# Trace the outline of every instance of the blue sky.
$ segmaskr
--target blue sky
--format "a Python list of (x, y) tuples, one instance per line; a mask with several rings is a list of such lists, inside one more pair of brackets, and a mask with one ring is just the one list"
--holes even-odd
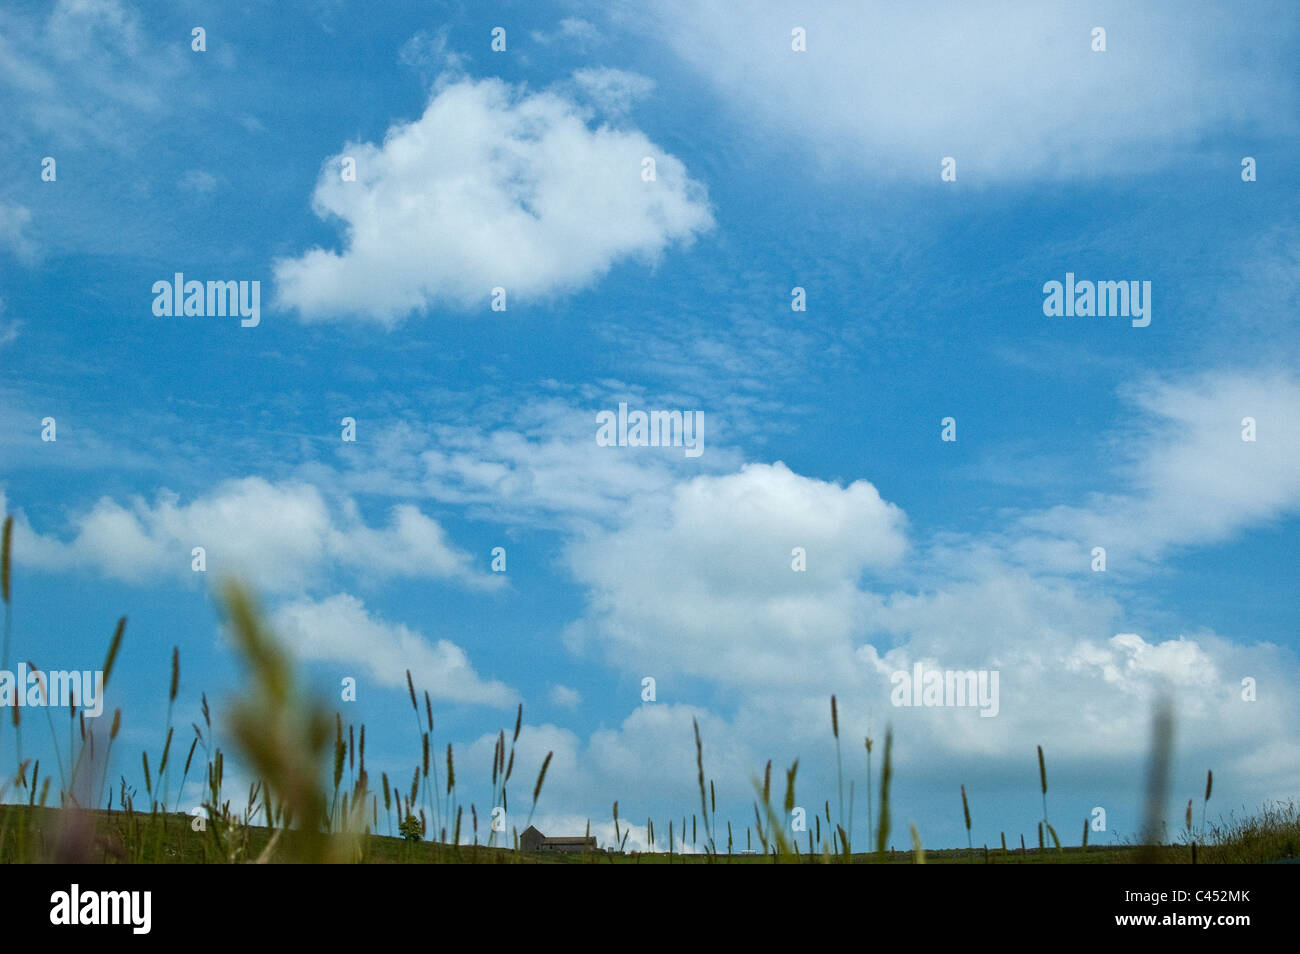
[[(323, 695), (355, 676), (359, 700), (336, 706), (369, 733), (371, 771), (410, 772), (405, 668), (435, 697), (438, 742), (463, 753), (462, 797), (485, 806), (492, 739), (523, 702), (519, 800), (548, 750), (556, 752), (538, 814), (543, 830), (604, 830), (615, 798), (625, 818), (679, 818), (696, 803), (692, 717), (699, 719), (723, 815), (748, 823), (751, 775), (800, 757), (800, 804), (835, 803), (828, 697), (837, 693), (862, 840), (863, 737), (896, 731), (898, 846), (910, 818), (936, 847), (962, 842), (958, 785), (971, 793), (977, 842), (1032, 832), (1039, 813), (1034, 745), (1047, 750), (1052, 814), (1071, 837), (1094, 806), (1107, 808), (1108, 838), (1133, 836), (1153, 692), (1168, 687), (1179, 717), (1171, 818), (1213, 767), (1220, 811), (1295, 795), (1300, 779), (1295, 541), (1300, 490), (1295, 14), (1286, 4), (1204, 5), (1192, 17), (1173, 4), (935, 5), (924, 13), (862, 3), (726, 4), (385, 4), (381, 12), (340, 2), (151, 5), (82, 0), (8, 5), (0, 16), (0, 435), (0, 494), (15, 519), (15, 656), (55, 668), (94, 668), (119, 614), (131, 621), (107, 707), (123, 709), (127, 749), (160, 745), (171, 647), (181, 647), (180, 725), (241, 684), (210, 593), (223, 572), (247, 578)], [(891, 673), (926, 668), (1001, 672), (1000, 714), (890, 706)], [(261, 282), (261, 319), (154, 316), (151, 285), (173, 276)], [(596, 446), (596, 412), (630, 407), (703, 411), (705, 449)], [(1152, 282), (1152, 321), (1043, 315), (1044, 282), (1078, 278)], [(191, 547), (207, 548), (208, 573), (190, 571)], [(1107, 548), (1106, 573), (1090, 570), (1092, 547)], [(791, 571), (791, 548), (806, 548), (808, 571)], [(495, 546), (507, 548), (507, 572), (490, 571)], [(57, 419), (57, 442), (41, 441), (42, 418)], [(657, 679), (657, 701), (641, 702), (643, 677)], [(340, 440), (345, 416), (357, 419), (357, 442)], [(507, 311), (490, 310), (494, 286), (506, 288)]]

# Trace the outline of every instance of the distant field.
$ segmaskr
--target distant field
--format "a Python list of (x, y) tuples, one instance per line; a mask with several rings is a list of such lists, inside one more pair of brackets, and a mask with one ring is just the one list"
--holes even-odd
[[(125, 863), (198, 864), (223, 862), (229, 859), (218, 849), (211, 833), (191, 831), (191, 816), (180, 814), (154, 815), (98, 810), (81, 814), (93, 820), (93, 836), (85, 829), (76, 833), (78, 845), (60, 848), (68, 814), (59, 809), (8, 805), (0, 807), (0, 863), (71, 860), (93, 863)], [(480, 846), (454, 846), (426, 841), (413, 842), (382, 835), (368, 835), (357, 840), (358, 862), (376, 864), (500, 863), (551, 864), (680, 864), (685, 863), (772, 864), (772, 855), (721, 853), (715, 858), (702, 854), (654, 853), (574, 853), (526, 852)], [(925, 864), (1103, 864), (1136, 862), (1143, 849), (1135, 846), (1100, 847), (1002, 851), (998, 848), (925, 850)], [(251, 825), (238, 831), (236, 841), (246, 846), (241, 861), (260, 861), (272, 836), (271, 829)], [(913, 864), (916, 860), (912, 851), (887, 851), (882, 858), (870, 853), (853, 854), (851, 864)], [(1156, 861), (1171, 864), (1191, 864), (1190, 846), (1162, 846), (1156, 849)], [(291, 833), (285, 835), (264, 859), (269, 863), (286, 862), (298, 857)], [(781, 857), (781, 863), (843, 863), (841, 858), (803, 855)], [(1232, 861), (1210, 845), (1198, 851), (1198, 862)]]

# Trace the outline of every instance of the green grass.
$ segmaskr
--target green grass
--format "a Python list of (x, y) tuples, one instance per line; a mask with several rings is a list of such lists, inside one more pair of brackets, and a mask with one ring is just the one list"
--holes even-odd
[[(215, 849), (209, 833), (192, 831), (190, 815), (174, 814), (147, 814), (100, 810), (85, 811), (92, 823), (78, 834), (85, 847), (75, 858), (88, 863), (128, 863), (137, 857), (136, 842), (148, 846), (143, 861), (162, 864), (222, 863), (231, 859)], [(359, 863), (373, 864), (500, 863), (553, 864), (773, 864), (773, 855), (633, 853), (558, 854), (418, 841), (372, 834), (362, 837)], [(1296, 857), (1300, 842), (1300, 822), (1293, 804), (1219, 829), (1220, 843), (1198, 847), (1199, 863), (1255, 863)], [(60, 859), (59, 849), (71, 812), (61, 809), (9, 804), (0, 808), (0, 826), (5, 830), (0, 847), (0, 863)], [(926, 864), (1131, 864), (1146, 850), (1143, 846), (1121, 845), (1057, 850), (1012, 850), (1004, 854), (998, 849), (926, 849)], [(251, 859), (262, 857), (275, 832), (263, 826), (248, 826), (240, 835)], [(296, 861), (301, 852), (292, 832), (281, 838), (265, 859), (269, 864)], [(853, 854), (851, 864), (913, 864), (912, 851), (886, 851), (882, 859), (874, 853)], [(1156, 849), (1160, 863), (1191, 864), (1190, 845), (1166, 845)], [(780, 858), (781, 863), (823, 863), (823, 855)]]

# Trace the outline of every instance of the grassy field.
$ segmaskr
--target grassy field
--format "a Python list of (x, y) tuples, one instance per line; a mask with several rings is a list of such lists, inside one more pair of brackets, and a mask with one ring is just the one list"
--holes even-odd
[[(183, 814), (149, 814), (98, 810), (79, 812), (75, 823), (69, 810), (12, 805), (0, 807), (0, 863), (42, 860), (99, 863), (128, 863), (197, 864), (245, 860), (273, 863), (296, 861), (302, 850), (289, 832), (267, 851), (275, 836), (274, 830), (256, 825), (226, 833), (224, 844), (208, 832), (193, 832), (190, 816)], [(547, 864), (697, 864), (845, 863), (844, 856), (735, 854), (606, 853), (558, 854), (408, 840), (380, 835), (366, 835), (354, 842), (340, 835), (340, 854), (355, 851), (354, 861), (371, 864), (504, 863)], [(925, 851), (925, 864), (1122, 864), (1137, 861), (1146, 849), (1136, 845), (1036, 850), (950, 849)], [(1199, 848), (1198, 861), (1208, 863), (1248, 859), (1250, 846), (1238, 843), (1226, 852), (1223, 845)], [(872, 853), (853, 854), (848, 861), (855, 864), (915, 864), (913, 851), (886, 851), (883, 856)], [(1161, 863), (1190, 864), (1193, 856), (1188, 845), (1158, 847), (1156, 860)], [(1275, 847), (1264, 842), (1256, 860), (1270, 860), (1284, 844)], [(1291, 857), (1295, 857), (1295, 829), (1291, 830)], [(231, 858), (230, 845), (238, 845), (238, 852)]]

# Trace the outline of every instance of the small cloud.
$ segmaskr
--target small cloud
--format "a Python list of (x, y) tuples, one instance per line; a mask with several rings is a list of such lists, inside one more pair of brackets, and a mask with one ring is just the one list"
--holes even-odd
[(639, 74), (611, 68), (590, 68), (577, 70), (573, 75), (573, 80), (581, 93), (603, 112), (612, 115), (625, 114), (635, 102), (649, 94), (655, 87), (654, 81)]
[(17, 339), (22, 323), (16, 320), (8, 321), (4, 321), (2, 317), (5, 309), (4, 301), (0, 299), (0, 347), (10, 344)]
[(535, 43), (546, 45), (556, 42), (566, 42), (581, 50), (599, 43), (605, 38), (594, 24), (580, 18), (565, 18), (560, 21), (555, 31), (549, 34), (542, 31), (534, 31), (530, 34)]
[(0, 200), (0, 249), (7, 249), (22, 262), (32, 265), (39, 257), (39, 246), (26, 232), (32, 218), (31, 212), (26, 207), (8, 204)]
[(398, 58), (400, 63), (427, 75), (442, 73), (461, 73), (468, 59), (466, 55), (449, 51), (449, 32), (446, 26), (433, 33), (423, 30), (417, 32), (405, 42), (399, 51)]
[(237, 122), (251, 133), (266, 133), (266, 126), (258, 119), (254, 116), (246, 114), (238, 117)]
[(186, 172), (179, 181), (179, 187), (184, 191), (190, 191), (205, 195), (215, 190), (220, 183), (219, 179), (208, 171), (193, 169)]
[(549, 699), (553, 704), (566, 709), (575, 710), (582, 701), (582, 696), (578, 690), (558, 684), (552, 687), (549, 694)]

